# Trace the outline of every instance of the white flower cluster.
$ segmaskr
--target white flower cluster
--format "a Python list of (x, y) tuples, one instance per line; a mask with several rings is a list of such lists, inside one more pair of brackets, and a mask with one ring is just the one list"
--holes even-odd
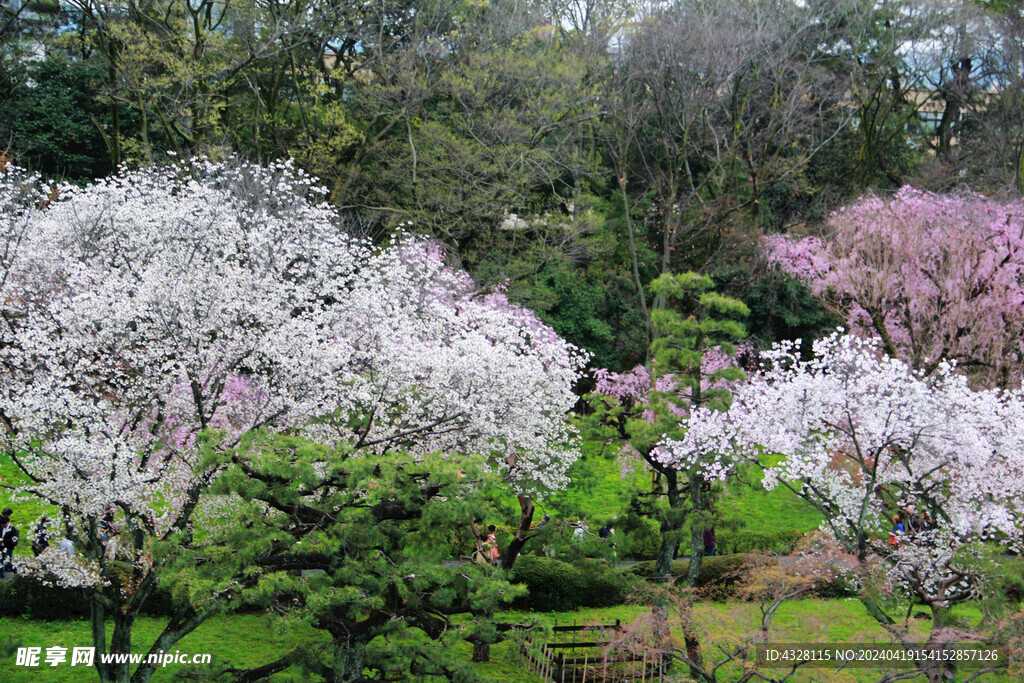
[(884, 545), (898, 513), (906, 529), (899, 543), (915, 544), (911, 520), (917, 515), (926, 515), (932, 544), (959, 545), (981, 538), (1019, 539), (1024, 491), (1024, 397), (1018, 392), (976, 391), (947, 363), (927, 378), (901, 360), (883, 356), (876, 342), (838, 334), (814, 343), (814, 360), (802, 362), (793, 345), (784, 345), (765, 355), (761, 374), (735, 390), (732, 408), (726, 413), (695, 409), (684, 440), (667, 444), (662, 456), (671, 464), (734, 456), (756, 458), (766, 454), (782, 458), (765, 470), (765, 483), (769, 488), (784, 480), (827, 511), (831, 529), (865, 529)]
[(313, 431), (322, 440), (338, 439), (382, 450), (397, 449), (418, 453), (433, 452), (491, 454), (493, 464), (522, 488), (562, 488), (567, 482), (565, 471), (575, 458), (572, 435), (563, 417), (577, 400), (571, 389), (585, 358), (527, 311), (509, 303), (501, 292), (479, 296), (466, 274), (446, 267), (438, 250), (429, 244), (398, 240), (387, 249), (374, 255), (346, 294), (342, 305), (325, 309), (325, 327), (334, 330), (338, 338), (330, 343), (344, 348), (344, 367), (329, 371), (345, 380), (335, 385), (336, 419), (321, 421)]
[(114, 506), (119, 519), (134, 531), (157, 537), (181, 527), (207, 480), (197, 471), (201, 433), (216, 434), (209, 447), (227, 449), (253, 428), (301, 428), (316, 439), (386, 452), (488, 453), (518, 489), (562, 486), (576, 452), (564, 416), (575, 400), (571, 390), (584, 360), (581, 355), (525, 310), (509, 303), (500, 293), (478, 294), (467, 276), (444, 265), (441, 251), (427, 243), (402, 239), (381, 252), (348, 235), (311, 180), (285, 162), (268, 167), (194, 160), (174, 167), (127, 172), (83, 188), (67, 188), (48, 207), (25, 175), (12, 169), (0, 173), (0, 300), (3, 326), (0, 362), (5, 448), (34, 482), (26, 489), (68, 512), (70, 525), (98, 537), (96, 522)]

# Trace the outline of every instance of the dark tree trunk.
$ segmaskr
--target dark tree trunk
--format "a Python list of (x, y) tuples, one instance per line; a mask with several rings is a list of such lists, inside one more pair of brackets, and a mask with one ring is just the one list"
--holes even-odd
[(325, 683), (357, 683), (365, 680), (363, 673), (365, 658), (366, 641), (358, 637), (334, 641), (331, 666)]
[(662, 544), (656, 561), (655, 572), (656, 576), (666, 577), (671, 575), (672, 562), (678, 548), (679, 543), (674, 532), (678, 530), (679, 524), (672, 512), (679, 509), (680, 501), (678, 486), (678, 473), (673, 470), (665, 470), (664, 475), (669, 503), (670, 513), (662, 533)]
[(952, 161), (952, 141), (955, 136), (953, 126), (959, 117), (968, 92), (970, 72), (972, 68), (972, 61), (969, 57), (956, 60), (952, 66), (953, 76), (952, 83), (942, 91), (946, 104), (937, 130), (938, 144), (938, 152), (941, 159), (947, 163)]
[[(691, 529), (691, 551), (690, 560), (687, 572), (686, 585), (693, 587), (697, 586), (704, 556), (703, 535), (702, 525), (694, 522)], [(701, 519), (701, 513), (706, 511), (707, 496), (703, 490), (704, 481), (702, 476), (696, 473), (690, 473), (689, 480), (690, 499), (692, 510), (697, 513), (696, 520)]]
[(473, 649), (471, 661), (474, 662), (490, 662), (490, 643), (480, 642), (473, 642)]
[(518, 497), (521, 510), (520, 522), (515, 536), (509, 544), (502, 560), (502, 568), (507, 570), (512, 568), (518, 556), (523, 548), (530, 538), (529, 533), (532, 523), (534, 512), (534, 506), (531, 500), (523, 495)]

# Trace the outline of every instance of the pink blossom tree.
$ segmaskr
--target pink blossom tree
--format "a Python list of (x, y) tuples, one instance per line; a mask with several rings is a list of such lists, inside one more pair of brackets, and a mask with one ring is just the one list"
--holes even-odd
[(856, 334), (879, 337), (887, 354), (907, 360), (915, 367), (932, 372), (944, 358), (953, 361), (984, 386), (1019, 386), (1024, 360), (1024, 201), (1001, 202), (972, 194), (937, 195), (905, 187), (891, 199), (869, 196), (832, 215), (828, 238), (809, 237), (798, 241), (775, 235), (765, 240), (769, 259), (808, 284), (846, 317), (849, 329)]
[[(975, 597), (985, 584), (975, 562), (987, 541), (1015, 548), (1021, 539), (1024, 451), (1024, 398), (1019, 391), (974, 390), (952, 364), (941, 362), (928, 376), (901, 359), (884, 355), (879, 341), (838, 334), (814, 343), (815, 359), (802, 361), (794, 344), (784, 344), (765, 354), (761, 373), (734, 390), (734, 401), (727, 413), (698, 408), (691, 417), (684, 438), (666, 441), (659, 457), (668, 465), (681, 468), (715, 453), (743, 456), (763, 466), (765, 486), (785, 486), (822, 513), (824, 529), (861, 560), (881, 563), (892, 582), (933, 611), (932, 641), (941, 639), (946, 608)], [(893, 623), (874, 603), (870, 605), (879, 621)]]
[[(215, 522), (232, 497), (207, 495), (210, 485), (230, 463), (246, 468), (239, 443), (258, 430), (295, 432), (324, 443), (379, 454), (484, 454), (489, 467), (523, 495), (561, 485), (577, 451), (564, 416), (575, 400), (571, 390), (584, 358), (526, 311), (510, 304), (500, 293), (478, 294), (466, 276), (445, 266), (439, 252), (429, 245), (405, 240), (380, 251), (349, 237), (312, 179), (285, 163), (268, 167), (194, 160), (176, 167), (128, 172), (83, 188), (42, 189), (38, 181), (10, 167), (2, 175), (0, 293), (4, 323), (0, 357), (4, 390), (0, 400), (5, 451), (25, 477), (18, 489), (58, 508), (64, 531), (81, 551), (71, 562), (51, 550), (22, 565), (27, 571), (91, 591), (93, 641), (99, 654), (107, 651), (106, 617), (115, 622), (109, 651), (132, 651), (132, 625), (175, 555), (216, 535)], [(149, 651), (166, 650), (214, 612), (216, 600), (186, 603), (170, 620)], [(152, 665), (99, 664), (100, 680), (148, 680)]]

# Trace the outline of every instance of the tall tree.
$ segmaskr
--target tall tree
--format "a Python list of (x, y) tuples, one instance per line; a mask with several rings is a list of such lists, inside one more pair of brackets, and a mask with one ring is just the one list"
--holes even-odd
[(806, 5), (784, 1), (763, 3), (717, 0), (712, 2), (672, 4), (629, 30), (608, 86), (609, 146), (616, 162), (620, 188), (654, 200), (641, 234), (658, 248), (662, 273), (704, 268), (725, 250), (748, 244), (749, 230), (758, 230), (764, 217), (764, 194), (782, 182), (798, 182), (808, 160), (850, 120), (843, 112), (844, 86), (828, 67), (828, 55), (820, 51), (829, 18), (816, 16)]
[(594, 61), (562, 48), (543, 27), (537, 28), (535, 15), (520, 16), (501, 4), (468, 18), (453, 46), (425, 38), (386, 58), (377, 77), (357, 90), (351, 102), (353, 114), (367, 123), (349, 149), (340, 150), (343, 171), (336, 190), (340, 197), (359, 197), (344, 207), (390, 225), (408, 221), (454, 248), (474, 273), (492, 252), (511, 253), (541, 245), (543, 259), (557, 255), (559, 246), (574, 247), (573, 228), (563, 229), (562, 223), (581, 225), (573, 209), (595, 161), (592, 145), (587, 145), (588, 128), (598, 115), (597, 93), (589, 81)]
[[(54, 572), (62, 582), (89, 588), (93, 640), (98, 654), (107, 652), (106, 619), (114, 619), (110, 651), (131, 652), (134, 621), (158, 582), (170, 548), (191, 543), (191, 521), (200, 497), (216, 471), (200, 464), (198, 436), (205, 429), (219, 432), (205, 447), (228, 450), (249, 429), (290, 427), (323, 410), (333, 391), (328, 375), (311, 373), (280, 340), (308, 338), (319, 328), (320, 298), (336, 293), (357, 264), (361, 248), (337, 229), (325, 207), (307, 202), (311, 184), (289, 170), (201, 165), (193, 169), (146, 170), (84, 188), (35, 189), (36, 208), (9, 200), (25, 182), (12, 167), (4, 173), (4, 222), (18, 229), (4, 235), (4, 392), (0, 404), (5, 423), (4, 450), (25, 477), (23, 490), (58, 508), (63, 529), (81, 550), (80, 561), (68, 562), (57, 553), (41, 554), (36, 570)], [(212, 605), (185, 605), (166, 625), (150, 652), (168, 648), (211, 614)], [(101, 680), (129, 680), (129, 663), (106, 663), (95, 660)], [(145, 663), (136, 670), (134, 680), (146, 680), (154, 667)], [(115, 525), (120, 532), (120, 551), (112, 539)], [(126, 576), (117, 558), (128, 559)]]
[(679, 544), (679, 529), (689, 523), (691, 542), (691, 569), (686, 579), (694, 586), (703, 558), (702, 533), (711, 520), (708, 479), (704, 467), (681, 468), (666, 467), (658, 458), (660, 445), (666, 434), (679, 437), (686, 429), (686, 416), (696, 406), (728, 407), (730, 393), (720, 383), (739, 379), (744, 374), (731, 360), (736, 354), (735, 342), (746, 337), (744, 326), (737, 320), (749, 314), (743, 302), (716, 293), (711, 278), (693, 272), (660, 276), (652, 285), (652, 290), (670, 303), (669, 307), (654, 312), (655, 341), (652, 346), (653, 359), (650, 370), (641, 366), (628, 373), (618, 374), (598, 369), (595, 394), (591, 396), (595, 423), (613, 428), (614, 435), (628, 443), (627, 452), (641, 458), (663, 479), (658, 492), (666, 497), (668, 508), (656, 569), (659, 575), (668, 575), (673, 557)]
[(972, 180), (983, 187), (999, 190), (1011, 189), (1017, 194), (1024, 193), (1024, 130), (1020, 124), (1024, 110), (1024, 11), (1019, 3), (994, 1), (983, 3), (988, 11), (986, 20), (975, 22), (976, 31), (973, 36), (973, 77), (963, 98), (964, 120), (959, 142), (963, 149), (964, 169)]
[[(66, 532), (84, 552), (73, 562), (56, 552), (44, 553), (31, 568), (90, 590), (94, 644), (99, 655), (107, 651), (105, 618), (113, 617), (112, 651), (131, 652), (134, 620), (170, 564), (184, 554), (200, 559), (207, 550), (191, 525), (209, 485), (230, 462), (258, 480), (267, 457), (255, 453), (251, 467), (235, 447), (256, 430), (302, 432), (319, 441), (377, 455), (411, 459), (438, 452), (484, 458), (533, 511), (528, 495), (566, 484), (565, 471), (577, 455), (564, 416), (576, 400), (572, 390), (583, 357), (530, 314), (496, 293), (479, 296), (468, 276), (445, 266), (438, 248), (406, 242), (377, 253), (350, 237), (308, 177), (285, 163), (269, 167), (198, 162), (168, 169), (144, 169), (79, 189), (58, 188), (46, 193), (13, 167), (4, 174), (3, 385), (4, 450), (27, 479), (22, 489), (59, 508)], [(149, 651), (166, 650), (216, 610), (219, 590), (183, 604)], [(154, 666), (96, 661), (101, 680), (147, 681)], [(320, 489), (331, 491), (336, 482), (330, 473)]]

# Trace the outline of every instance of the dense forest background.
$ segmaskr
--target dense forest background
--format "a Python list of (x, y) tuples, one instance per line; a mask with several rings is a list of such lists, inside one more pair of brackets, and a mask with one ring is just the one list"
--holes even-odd
[(747, 328), (759, 345), (783, 338), (811, 337), (840, 320), (794, 279), (766, 265), (758, 247), (766, 233), (820, 233), (830, 212), (866, 192), (889, 193), (906, 184), (931, 191), (970, 190), (1016, 197), (1024, 187), (1024, 8), (1017, 2), (941, 0), (688, 0), (638, 4), (617, 0), (8, 0), (0, 13), (0, 146), (5, 158), (49, 176), (82, 183), (118, 168), (203, 154), (215, 159), (234, 154), (260, 161), (289, 158), (322, 180), (353, 230), (381, 241), (399, 228), (436, 238), (484, 287), (501, 286), (568, 340), (592, 352), (592, 366), (624, 370), (646, 361), (651, 339), (650, 311), (666, 305), (649, 287), (660, 274), (696, 270), (710, 275), (719, 291), (742, 300), (751, 310)]

